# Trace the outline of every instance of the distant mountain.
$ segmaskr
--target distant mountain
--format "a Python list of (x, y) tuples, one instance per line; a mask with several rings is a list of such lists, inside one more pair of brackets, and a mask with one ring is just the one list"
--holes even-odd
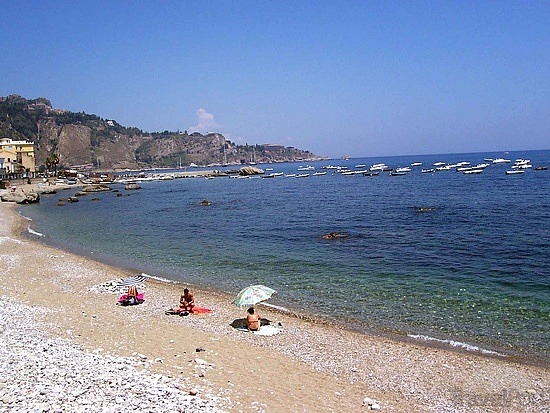
[(47, 157), (55, 153), (60, 160), (59, 167), (69, 167), (92, 164), (96, 168), (107, 170), (186, 166), (192, 163), (199, 165), (214, 165), (248, 163), (252, 161), (260, 163), (304, 161), (323, 159), (309, 151), (273, 144), (251, 145), (238, 145), (226, 139), (219, 133), (206, 134), (168, 131), (148, 133), (134, 127), (124, 127), (114, 120), (104, 119), (96, 115), (53, 108), (49, 99), (41, 98), (29, 100), (17, 95), (12, 95), (0, 98), (0, 137), (31, 141), (35, 143), (37, 169), (44, 165)]

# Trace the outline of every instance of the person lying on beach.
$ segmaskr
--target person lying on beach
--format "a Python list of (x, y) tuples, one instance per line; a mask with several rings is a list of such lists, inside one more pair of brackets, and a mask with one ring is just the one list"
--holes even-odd
[(178, 310), (177, 308), (178, 313), (189, 313), (187, 314), (193, 313), (193, 309), (195, 305), (194, 297), (193, 294), (188, 290), (190, 289), (185, 288), (182, 295), (180, 297), (180, 304)]
[(246, 319), (247, 329), (251, 331), (258, 331), (260, 328), (260, 324), (261, 318), (258, 313), (257, 313), (253, 307), (250, 307), (247, 311), (247, 317)]
[(143, 294), (139, 294), (136, 286), (129, 286), (128, 289), (127, 294), (123, 295), (119, 300), (120, 305), (126, 306), (129, 305), (133, 305), (142, 303), (144, 301), (143, 296)]

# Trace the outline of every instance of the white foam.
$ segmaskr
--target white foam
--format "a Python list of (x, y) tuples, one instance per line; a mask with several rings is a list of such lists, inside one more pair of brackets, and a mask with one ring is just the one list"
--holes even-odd
[(290, 313), (290, 310), (284, 307), (271, 304), (263, 302), (261, 304), (267, 307), (273, 308), (284, 312)]
[(170, 283), (177, 283), (176, 281), (170, 280), (162, 277), (151, 275), (144, 273), (140, 274), (150, 279), (153, 279), (161, 282)]
[(506, 355), (490, 350), (481, 348), (477, 346), (453, 340), (444, 340), (424, 335), (416, 335), (408, 334), (408, 337), (419, 340), (426, 341), (432, 341), (441, 343), (449, 345), (453, 347), (461, 348), (468, 351), (479, 352), (483, 354), (487, 354), (496, 355), (503, 357), (507, 357)]
[(27, 231), (31, 234), (36, 235), (42, 237), (44, 236), (44, 235), (31, 229), (30, 225), (27, 227)]
[(29, 221), (32, 221), (32, 218), (27, 217), (21, 214), (19, 214), (20, 216), (21, 217)]

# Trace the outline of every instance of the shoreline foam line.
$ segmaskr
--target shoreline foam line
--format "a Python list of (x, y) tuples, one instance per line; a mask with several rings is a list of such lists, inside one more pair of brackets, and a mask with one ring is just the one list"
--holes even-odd
[(30, 225), (28, 225), (27, 229), (28, 233), (42, 237), (44, 237), (44, 234), (37, 232), (31, 229)]
[(485, 354), (494, 355), (502, 357), (508, 357), (507, 355), (491, 350), (486, 349), (473, 345), (453, 340), (439, 339), (432, 337), (424, 335), (418, 335), (408, 334), (407, 336), (416, 340), (429, 342), (431, 341), (446, 344), (452, 347), (459, 348), (463, 349), (467, 351), (478, 352)]

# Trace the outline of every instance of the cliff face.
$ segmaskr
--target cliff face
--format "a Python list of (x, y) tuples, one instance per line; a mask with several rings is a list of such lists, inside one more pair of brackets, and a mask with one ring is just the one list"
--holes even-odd
[(237, 145), (225, 139), (222, 134), (214, 133), (204, 135), (197, 133), (190, 134), (173, 132), (153, 133), (146, 133), (134, 127), (125, 127), (112, 120), (103, 119), (97, 116), (52, 108), (50, 101), (43, 98), (28, 100), (17, 95), (11, 95), (7, 97), (0, 97), (0, 137), (9, 137), (15, 140), (27, 140), (35, 143), (37, 169), (44, 165), (47, 157), (55, 153), (59, 158), (61, 167), (91, 164), (96, 168), (107, 170), (161, 167), (174, 167), (194, 163), (198, 165), (257, 162), (277, 162), (321, 159), (308, 151), (277, 145)]

